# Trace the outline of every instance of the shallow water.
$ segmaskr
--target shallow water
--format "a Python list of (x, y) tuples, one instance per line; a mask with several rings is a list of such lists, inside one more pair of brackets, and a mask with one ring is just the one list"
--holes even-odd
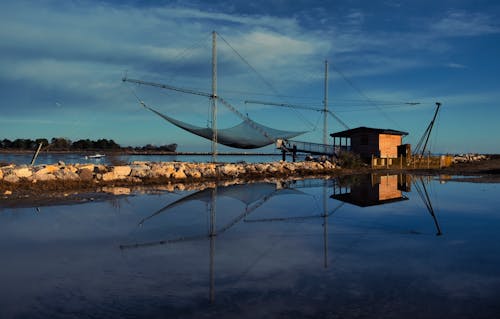
[[(422, 180), (396, 175), (347, 178), (343, 180), (311, 180), (293, 183), (240, 185), (200, 191), (155, 192), (78, 205), (0, 210), (0, 318), (405, 318), (495, 318), (500, 311), (500, 243), (499, 184), (444, 183), (428, 178)], [(431, 206), (426, 207), (426, 192)]]
[[(119, 155), (113, 156), (109, 155), (105, 157), (96, 159), (88, 158), (82, 153), (41, 153), (36, 160), (35, 165), (42, 164), (52, 164), (61, 161), (67, 164), (84, 163), (96, 163), (109, 165), (119, 163), (130, 163), (134, 161), (166, 162), (175, 161), (204, 162), (210, 162), (212, 159), (211, 155)], [(216, 159), (220, 162), (237, 162), (244, 161), (250, 163), (278, 161), (282, 159), (281, 154), (274, 155), (219, 155)], [(0, 163), (12, 163), (17, 165), (30, 164), (32, 160), (33, 154), (23, 153), (0, 153)], [(300, 155), (298, 159), (303, 159), (305, 155)], [(289, 155), (287, 159), (291, 160)]]

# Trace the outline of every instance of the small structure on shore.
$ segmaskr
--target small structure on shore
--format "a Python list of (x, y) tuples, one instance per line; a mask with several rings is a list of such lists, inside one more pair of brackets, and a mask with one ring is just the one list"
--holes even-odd
[(359, 155), (362, 159), (367, 160), (371, 159), (372, 157), (383, 158), (398, 158), (400, 155), (405, 156), (405, 150), (410, 146), (402, 145), (402, 137), (408, 135), (408, 133), (391, 129), (386, 129), (363, 127), (359, 127), (347, 130), (330, 134), (333, 138), (334, 143), (333, 144), (335, 150), (344, 151), (350, 151)]

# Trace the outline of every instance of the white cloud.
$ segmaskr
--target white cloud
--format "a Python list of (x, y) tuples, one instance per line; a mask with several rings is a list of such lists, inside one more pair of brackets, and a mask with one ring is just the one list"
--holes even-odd
[(462, 64), (450, 62), (445, 65), (449, 68), (460, 69), (465, 69), (468, 67)]
[(435, 23), (431, 24), (431, 31), (436, 33), (437, 36), (444, 37), (452, 37), (475, 36), (500, 33), (500, 28), (496, 22), (491, 16), (483, 13), (469, 13), (462, 11), (449, 11), (445, 17)]

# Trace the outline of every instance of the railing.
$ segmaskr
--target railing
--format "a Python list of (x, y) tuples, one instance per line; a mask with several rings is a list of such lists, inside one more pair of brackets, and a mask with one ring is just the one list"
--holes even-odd
[(294, 150), (294, 149), (298, 152), (310, 153), (312, 154), (333, 155), (334, 153), (334, 148), (332, 145), (328, 145), (316, 143), (296, 141), (289, 140), (291, 141), (284, 141), (284, 146), (290, 151)]
[(384, 158), (372, 157), (371, 162), (371, 168), (381, 169), (385, 168), (390, 169), (409, 169), (407, 168), (416, 169), (423, 169), (440, 168), (447, 167), (451, 165), (451, 156), (429, 156), (417, 156), (409, 158), (404, 157), (392, 158)]

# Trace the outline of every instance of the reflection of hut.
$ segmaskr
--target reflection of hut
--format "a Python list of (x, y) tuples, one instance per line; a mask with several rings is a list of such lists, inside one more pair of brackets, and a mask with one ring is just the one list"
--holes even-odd
[(401, 150), (402, 141), (402, 137), (407, 135), (409, 133), (390, 129), (383, 129), (362, 127), (351, 129), (331, 134), (334, 140), (334, 149), (349, 150), (361, 156), (361, 158), (368, 159), (372, 157), (372, 156), (380, 158), (398, 158), (398, 146)]
[(331, 197), (338, 200), (362, 207), (386, 204), (409, 199), (401, 193), (410, 191), (410, 187), (411, 183), (408, 176), (404, 174), (396, 175), (381, 175), (373, 174), (364, 176), (356, 183), (347, 188), (334, 188), (334, 193)]

